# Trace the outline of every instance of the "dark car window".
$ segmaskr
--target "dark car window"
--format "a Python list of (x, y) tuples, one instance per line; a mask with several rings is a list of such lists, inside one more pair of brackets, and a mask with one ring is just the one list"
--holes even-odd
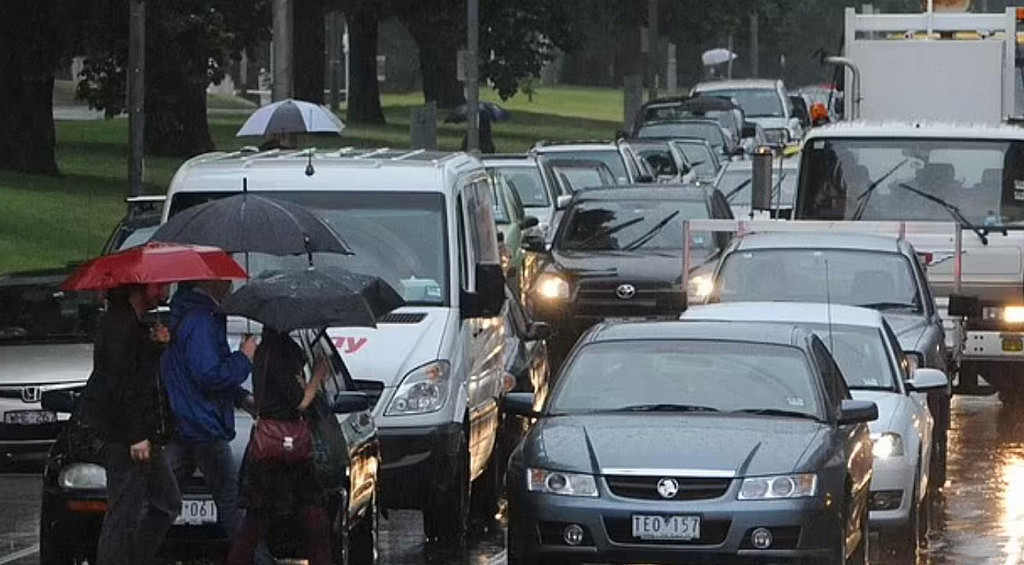
[(812, 351), (827, 385), (827, 389), (829, 397), (829, 403), (834, 409), (838, 409), (843, 399), (850, 399), (851, 397), (845, 378), (825, 344), (817, 337), (812, 338)]
[(823, 324), (808, 324), (807, 326), (821, 339), (830, 351), (842, 374), (848, 388), (895, 391), (897, 387), (890, 356), (886, 348), (886, 336), (875, 328), (834, 324), (830, 326)]
[(741, 107), (748, 118), (759, 117), (785, 117), (785, 108), (777, 90), (773, 88), (743, 88), (741, 89), (719, 89), (704, 91), (702, 94), (732, 99)]
[(714, 149), (720, 153), (724, 151), (727, 141), (720, 125), (714, 122), (666, 122), (662, 123), (646, 124), (638, 130), (637, 137), (679, 137), (698, 138), (706, 140)]
[(92, 343), (96, 322), (102, 307), (98, 293), (80, 292), (66, 292), (59, 290), (59, 280), (36, 283), (26, 279), (20, 280), (15, 275), (9, 278), (0, 278), (0, 346), (30, 343)]
[(489, 168), (503, 175), (511, 187), (515, 190), (522, 202), (524, 207), (545, 207), (550, 205), (550, 200), (539, 168), (534, 166), (496, 166)]
[(723, 302), (761, 301), (806, 302), (831, 302), (839, 304), (869, 307), (887, 311), (921, 313), (921, 300), (910, 263), (902, 254), (853, 250), (826, 250), (802, 248), (784, 249), (737, 250), (726, 257), (716, 278), (716, 300)]
[(600, 161), (611, 171), (618, 184), (625, 184), (630, 182), (630, 178), (623, 155), (617, 148), (610, 148), (608, 149), (582, 150), (576, 151), (553, 151), (547, 154), (554, 160), (561, 161)]
[(822, 412), (814, 375), (803, 352), (799, 348), (777, 345), (717, 341), (638, 340), (596, 343), (584, 346), (574, 357), (560, 378), (548, 409), (557, 414), (614, 411), (653, 405), (691, 405), (722, 411), (776, 409), (822, 417)]
[(898, 363), (897, 363), (899, 375), (904, 381), (908, 380), (913, 377), (909, 373), (909, 368), (905, 358), (903, 349), (899, 342), (898, 338), (888, 323), (883, 320), (883, 326), (885, 337), (893, 351), (897, 355)]
[[(630, 250), (642, 248), (650, 250), (673, 250), (682, 249), (683, 231), (683, 221), (690, 219), (707, 219), (709, 215), (707, 204), (702, 200), (641, 200), (637, 201), (593, 201), (579, 203), (568, 212), (556, 246), (565, 250)], [(710, 234), (702, 232), (691, 232), (691, 244), (693, 248), (706, 249), (713, 245)]]

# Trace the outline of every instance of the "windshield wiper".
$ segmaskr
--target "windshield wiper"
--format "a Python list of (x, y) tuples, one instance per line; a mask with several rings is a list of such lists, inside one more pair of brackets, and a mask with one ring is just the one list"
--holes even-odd
[(880, 185), (900, 168), (908, 162), (910, 158), (906, 158), (879, 178), (871, 183), (863, 193), (856, 198), (860, 201), (852, 219), (856, 221), (860, 220), (866, 210), (869, 200), (873, 193)]
[(939, 205), (945, 209), (959, 224), (962, 228), (965, 227), (974, 232), (979, 238), (983, 245), (988, 245), (988, 239), (986, 233), (981, 229), (976, 226), (962, 214), (958, 207), (937, 196), (927, 193), (920, 189), (904, 183), (897, 183), (898, 186)]
[(727, 194), (725, 195), (727, 202), (732, 202), (732, 199), (741, 191), (745, 188), (752, 183), (752, 178), (746, 180), (741, 183)]
[(628, 244), (622, 247), (622, 250), (627, 251), (633, 251), (641, 247), (653, 239), (656, 234), (661, 230), (674, 218), (680, 214), (678, 210), (671, 213), (661, 220), (645, 233)]
[(648, 404), (628, 406), (611, 410), (617, 412), (720, 412), (717, 408), (705, 406), (678, 404), (661, 403), (659, 404)]
[(918, 306), (913, 303), (891, 302), (878, 302), (874, 303), (858, 304), (855, 306), (877, 310), (917, 310)]
[(762, 408), (758, 409), (747, 409), (735, 410), (734, 413), (739, 413), (756, 415), (775, 416), (809, 419), (817, 421), (821, 421), (820, 418), (812, 414), (802, 412), (771, 408)]
[(584, 249), (589, 248), (589, 246), (603, 238), (611, 235), (645, 220), (645, 217), (641, 216), (609, 227), (594, 234), (573, 247), (579, 249)]

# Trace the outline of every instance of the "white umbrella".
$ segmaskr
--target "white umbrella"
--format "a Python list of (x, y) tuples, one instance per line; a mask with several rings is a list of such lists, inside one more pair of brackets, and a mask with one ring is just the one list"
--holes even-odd
[(270, 135), (312, 133), (341, 133), (345, 126), (341, 120), (326, 107), (305, 101), (288, 99), (269, 104), (258, 109), (251, 115), (236, 134), (236, 137), (253, 136), (265, 137)]
[(710, 66), (727, 63), (736, 59), (737, 55), (729, 50), (724, 48), (717, 48), (704, 52), (702, 55), (702, 61), (704, 66)]

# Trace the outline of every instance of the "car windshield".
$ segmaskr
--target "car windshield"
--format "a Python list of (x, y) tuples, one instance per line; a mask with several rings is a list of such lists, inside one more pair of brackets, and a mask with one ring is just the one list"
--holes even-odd
[(953, 221), (950, 209), (917, 193), (922, 191), (956, 207), (962, 215), (972, 223), (981, 226), (1024, 225), (1024, 143), (999, 140), (905, 139), (816, 139), (807, 143), (804, 150), (797, 214), (799, 218), (838, 220), (920, 220)]
[(606, 167), (571, 166), (556, 166), (552, 167), (558, 177), (568, 184), (567, 189), (573, 191), (581, 190), (585, 188), (605, 186), (613, 184)]
[(715, 89), (702, 91), (701, 94), (733, 99), (735, 103), (741, 107), (748, 118), (765, 117), (785, 117), (784, 106), (778, 92), (773, 88), (747, 88), (745, 89)]
[(901, 254), (855, 250), (826, 250), (802, 248), (787, 249), (737, 250), (728, 255), (721, 266), (715, 282), (714, 299), (720, 302), (770, 301), (831, 303), (868, 307), (893, 312), (922, 313), (922, 303), (910, 261)]
[(730, 131), (738, 134), (741, 128), (736, 115), (733, 110), (710, 110), (699, 112), (695, 112), (687, 110), (680, 106), (668, 106), (664, 107), (654, 107), (646, 110), (644, 116), (644, 121), (649, 122), (684, 119), (691, 118), (706, 118), (714, 120)]
[(682, 137), (704, 139), (718, 152), (723, 152), (726, 144), (726, 140), (721, 127), (717, 123), (707, 122), (663, 122), (665, 123), (647, 124), (639, 129), (636, 137)]
[(15, 274), (0, 278), (0, 345), (12, 345), (28, 343), (92, 343), (95, 327), (102, 305), (99, 294), (90, 292), (63, 292), (58, 289), (67, 273), (52, 277), (37, 277)]
[[(639, 200), (635, 201), (586, 201), (578, 204), (569, 211), (557, 245), (562, 250), (628, 251), (642, 248), (649, 250), (682, 250), (683, 221), (689, 219), (708, 219), (708, 207), (703, 200)], [(709, 233), (691, 232), (691, 244), (693, 248), (709, 249), (713, 241)]]
[(679, 176), (680, 172), (677, 166), (675, 159), (667, 142), (645, 142), (641, 143), (633, 142), (631, 144), (634, 149), (648, 164), (656, 175), (663, 176)]
[[(745, 206), (751, 204), (752, 169), (745, 167), (729, 167), (721, 176), (718, 185), (719, 190), (726, 196), (730, 204), (734, 206)], [(798, 174), (795, 170), (773, 168), (773, 185), (772, 202), (773, 206), (777, 203), (784, 207), (791, 206), (795, 197), (795, 193)]]
[[(382, 277), (411, 305), (445, 305), (449, 302), (448, 281), (448, 251), (444, 196), (438, 193), (416, 192), (325, 191), (259, 191), (260, 196), (290, 201), (307, 207), (331, 225), (354, 251), (354, 255), (318, 254), (313, 258), (316, 265), (338, 266), (355, 272)], [(280, 257), (251, 253), (247, 257), (250, 273), (254, 276), (265, 270), (304, 268), (308, 260), (303, 256)], [(173, 197), (171, 215), (206, 201), (232, 195), (237, 193), (182, 192)], [(243, 265), (246, 258), (239, 255), (239, 260)]]
[(805, 326), (814, 332), (830, 350), (849, 388), (896, 391), (897, 389), (894, 370), (888, 350), (885, 345), (886, 338), (879, 328), (834, 324), (830, 327), (825, 324), (813, 324)]
[(562, 374), (547, 411), (556, 414), (570, 414), (642, 410), (646, 407), (678, 407), (681, 412), (690, 406), (695, 411), (721, 412), (775, 410), (820, 417), (822, 412), (813, 374), (803, 352), (799, 348), (778, 345), (702, 340), (632, 340), (595, 343), (583, 347)]
[[(599, 149), (595, 150), (565, 151), (561, 150), (548, 152), (549, 159), (560, 161), (599, 161), (605, 164), (612, 173), (618, 184), (626, 184), (630, 182), (628, 172), (623, 157), (617, 149)], [(597, 185), (581, 185), (584, 186), (599, 186), (605, 183), (601, 183)], [(574, 183), (574, 188), (582, 188)]]
[(550, 200), (539, 168), (535, 166), (494, 166), (489, 169), (501, 174), (517, 193), (524, 207), (546, 207), (550, 205)]
[(695, 172), (703, 178), (713, 178), (717, 173), (717, 158), (709, 147), (696, 143), (674, 142), (674, 145), (683, 153), (687, 160), (693, 165)]

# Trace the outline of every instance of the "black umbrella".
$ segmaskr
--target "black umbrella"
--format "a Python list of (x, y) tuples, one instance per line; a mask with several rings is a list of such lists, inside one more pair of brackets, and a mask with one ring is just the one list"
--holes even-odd
[(243, 316), (260, 322), (280, 332), (289, 332), (296, 329), (341, 326), (376, 327), (376, 320), (385, 314), (404, 305), (404, 301), (393, 288), (380, 278), (363, 275), (340, 269), (320, 270), (311, 268), (302, 270), (264, 272), (228, 297), (221, 306), (222, 313)]
[[(479, 102), (478, 110), (482, 118), (489, 119), (491, 122), (508, 120), (511, 116), (510, 112), (497, 104), (489, 102)], [(464, 104), (458, 107), (449, 114), (445, 121), (448, 122), (462, 122), (466, 121), (468, 113), (468, 105)]]
[(732, 101), (728, 98), (709, 95), (695, 97), (683, 102), (680, 107), (682, 110), (697, 113), (712, 111), (728, 111), (740, 108)]
[(248, 193), (244, 188), (242, 193), (189, 208), (175, 215), (152, 236), (152, 240), (170, 242), (215, 246), (232, 253), (251, 252), (282, 256), (308, 254), (311, 261), (313, 253), (353, 254), (351, 250), (333, 229), (309, 210), (297, 204), (263, 197)]

